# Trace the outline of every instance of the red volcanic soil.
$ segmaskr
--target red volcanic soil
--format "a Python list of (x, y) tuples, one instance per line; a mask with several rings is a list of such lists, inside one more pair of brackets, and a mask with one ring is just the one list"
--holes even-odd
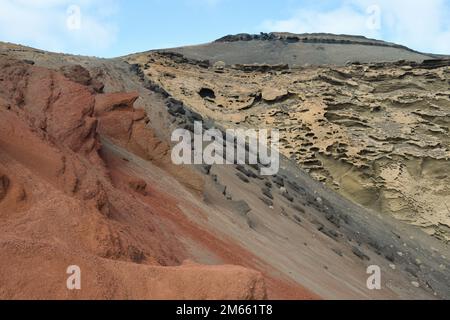
[[(268, 296), (271, 299), (319, 299), (319, 297), (294, 283), (274, 277), (271, 273), (275, 271), (254, 255), (225, 236), (217, 236), (217, 229), (211, 232), (199, 226), (191, 221), (181, 212), (180, 207), (193, 206), (189, 203), (181, 203), (177, 196), (162, 192), (157, 188), (157, 182), (150, 177), (146, 177), (146, 181), (136, 177), (136, 173), (129, 169), (130, 164), (123, 165), (123, 160), (104, 150), (101, 154), (107, 163), (110, 170), (112, 180), (115, 187), (125, 190), (130, 189), (134, 191), (137, 198), (141, 201), (149, 205), (150, 208), (156, 208), (157, 214), (170, 220), (176, 229), (176, 233), (192, 240), (216, 255), (224, 262), (247, 267), (247, 268), (258, 269), (263, 273), (266, 285)], [(198, 207), (191, 208), (201, 216), (206, 216), (206, 213), (201, 211)]]
[[(190, 189), (194, 198), (203, 186), (202, 178), (187, 169), (173, 166), (169, 160), (169, 146), (160, 140), (146, 126), (148, 119), (144, 112), (133, 108), (137, 93), (102, 94), (102, 84), (94, 81), (80, 68), (67, 68), (58, 72), (1, 56), (0, 61), (0, 299), (30, 298), (37, 299), (215, 299), (312, 298), (318, 297), (295, 284), (274, 277), (273, 270), (237, 244), (223, 236), (216, 230), (205, 230), (187, 218), (179, 208), (180, 204), (176, 195), (163, 191), (159, 181), (140, 176), (130, 169), (135, 164), (117, 157), (100, 142), (100, 137), (142, 159), (149, 161)], [(220, 261), (220, 265), (203, 265), (192, 262), (191, 251), (186, 248), (186, 238), (194, 245), (215, 255)], [(66, 288), (66, 268), (71, 265), (79, 265), (82, 273), (82, 290), (72, 292)]]

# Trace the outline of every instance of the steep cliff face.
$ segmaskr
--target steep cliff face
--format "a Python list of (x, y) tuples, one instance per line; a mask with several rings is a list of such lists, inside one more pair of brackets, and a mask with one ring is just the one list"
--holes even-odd
[[(233, 66), (219, 69), (213, 66), (207, 68), (191, 63), (181, 63), (166, 53), (153, 53), (134, 57), (129, 62), (141, 64), (147, 76), (181, 101), (225, 127), (280, 128), (282, 154), (296, 162), (316, 179), (327, 184), (349, 199), (375, 211), (390, 214), (397, 218), (422, 227), (429, 233), (445, 241), (449, 240), (450, 222), (448, 204), (450, 200), (449, 179), (450, 138), (449, 134), (450, 120), (450, 60), (426, 61), (422, 63), (407, 62), (352, 65), (345, 67), (319, 67), (275, 69), (250, 71), (242, 66)], [(201, 95), (208, 90), (209, 96)]]

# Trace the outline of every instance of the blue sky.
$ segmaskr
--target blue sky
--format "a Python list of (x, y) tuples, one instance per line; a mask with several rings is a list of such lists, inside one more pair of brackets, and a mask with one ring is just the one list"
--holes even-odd
[(202, 43), (214, 40), (224, 35), (243, 32), (254, 33), (276, 31), (305, 32), (323, 32), (357, 34), (399, 43), (420, 51), (450, 54), (450, 0), (289, 0), (265, 1), (261, 0), (116, 0), (0, 0), (0, 40), (18, 43), (52, 51), (107, 57), (112, 57), (150, 49)]

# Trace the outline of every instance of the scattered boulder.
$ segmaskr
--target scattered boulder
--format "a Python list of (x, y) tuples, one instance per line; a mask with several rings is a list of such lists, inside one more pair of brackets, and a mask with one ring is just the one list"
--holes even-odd
[(301, 206), (297, 204), (293, 204), (292, 206), (295, 211), (296, 209), (296, 211), (301, 213), (305, 213), (305, 209)]
[(169, 114), (170, 114), (173, 116), (183, 115), (185, 114), (185, 110), (182, 102), (172, 98), (171, 98), (166, 101), (166, 105), (168, 109)]
[(302, 222), (301, 218), (297, 215), (295, 213), (293, 216), (295, 222), (298, 222), (296, 223), (301, 224)]
[(273, 206), (273, 201), (265, 197), (260, 197), (260, 200), (268, 206), (271, 207)]
[(282, 192), (282, 196), (286, 198), (288, 201), (292, 202), (294, 201), (294, 197), (287, 192), (287, 190), (285, 190)]
[(204, 174), (209, 175), (210, 173), (210, 171), (212, 167), (211, 165), (202, 165), (201, 170)]
[(325, 218), (329, 221), (334, 225), (339, 228), (340, 228), (340, 218), (335, 214), (328, 212), (325, 213)]
[(286, 185), (291, 189), (297, 193), (303, 195), (307, 194), (305, 193), (307, 192), (294, 181), (292, 181), (286, 180)]
[(225, 196), (227, 196), (227, 187), (218, 182), (215, 183), (215, 188), (217, 189), (219, 193)]
[(324, 227), (320, 227), (318, 230), (322, 233), (336, 241), (337, 241), (339, 237), (339, 233), (334, 230), (330, 229), (328, 229), (323, 226)]
[(249, 183), (250, 182), (248, 178), (246, 177), (248, 176), (246, 176), (240, 172), (237, 172), (236, 175), (240, 180), (246, 183)]
[(250, 229), (255, 230), (261, 222), (259, 220), (256, 216), (251, 213), (247, 214), (247, 225), (248, 225)]
[(324, 228), (324, 224), (317, 220), (318, 219), (314, 219), (310, 222), (315, 225), (319, 231), (323, 229)]
[(376, 254), (381, 255), (382, 248), (380, 244), (379, 244), (377, 240), (373, 239), (371, 239), (368, 241), (368, 245), (374, 249), (375, 253), (378, 253)]
[(395, 260), (395, 255), (393, 250), (386, 250), (388, 251), (384, 252), (384, 257), (390, 262), (394, 262)]
[(186, 116), (188, 121), (192, 123), (196, 121), (203, 121), (203, 119), (202, 115), (198, 113), (191, 110), (185, 110)]
[(352, 248), (352, 253), (356, 255), (356, 256), (362, 260), (366, 260), (369, 261), (370, 259), (370, 257), (369, 257), (365, 254), (358, 248), (354, 246)]
[(264, 187), (266, 188), (263, 188), (261, 189), (263, 194), (264, 195), (268, 198), (272, 200), (274, 199), (274, 198), (270, 190), (271, 189)]
[(242, 165), (238, 165), (237, 164), (236, 169), (248, 177), (252, 178), (256, 178), (257, 177), (255, 173), (249, 169), (246, 168)]
[(273, 182), (280, 187), (284, 187), (284, 179), (281, 177), (277, 175), (278, 176), (274, 176), (273, 178)]
[(417, 278), (418, 278), (418, 273), (420, 272), (420, 268), (415, 265), (412, 264), (408, 266), (404, 270), (413, 276)]
[(238, 200), (240, 201), (232, 201), (232, 206), (234, 210), (238, 213), (243, 216), (246, 216), (251, 210), (251, 209), (247, 202), (243, 200)]

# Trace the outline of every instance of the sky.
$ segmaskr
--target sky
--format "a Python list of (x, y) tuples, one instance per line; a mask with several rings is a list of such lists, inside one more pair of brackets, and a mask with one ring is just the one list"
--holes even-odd
[(0, 41), (17, 43), (51, 51), (105, 57), (114, 57), (152, 49), (165, 48), (209, 42), (228, 34), (282, 31), (299, 33), (310, 32), (322, 32), (360, 35), (401, 44), (422, 52), (433, 53), (450, 54), (450, 0), (245, 0), (42, 0), (0, 0)]

